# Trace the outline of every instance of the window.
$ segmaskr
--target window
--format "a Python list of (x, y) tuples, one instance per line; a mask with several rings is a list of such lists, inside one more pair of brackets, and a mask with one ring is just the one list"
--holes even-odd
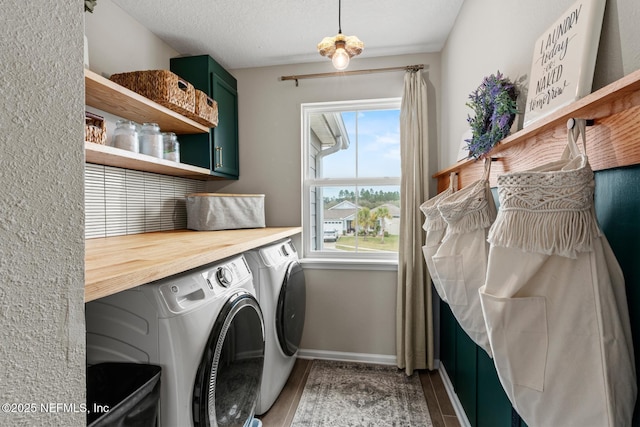
[(326, 103), (302, 104), (303, 178), (303, 234), (304, 256), (310, 258), (354, 259), (397, 259), (400, 215), (400, 145), (399, 132), (400, 98), (389, 99)]

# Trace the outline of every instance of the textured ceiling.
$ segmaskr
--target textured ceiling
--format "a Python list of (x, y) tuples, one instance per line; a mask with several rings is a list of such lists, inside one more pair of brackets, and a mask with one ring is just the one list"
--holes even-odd
[[(338, 31), (338, 0), (112, 0), (117, 5), (181, 54), (209, 54), (225, 67), (231, 69), (311, 62), (328, 61), (317, 53), (316, 46), (323, 37), (336, 35)], [(342, 4), (341, 22), (343, 35), (357, 35), (365, 44), (362, 57), (371, 57), (440, 51), (454, 22), (463, 0), (344, 0)]]

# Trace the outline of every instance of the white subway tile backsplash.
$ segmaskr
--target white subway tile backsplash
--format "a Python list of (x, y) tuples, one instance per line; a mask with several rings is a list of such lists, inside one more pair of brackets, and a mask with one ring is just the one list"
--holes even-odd
[(144, 192), (144, 178), (145, 172), (130, 170), (125, 171), (127, 192), (126, 193), (127, 209), (126, 213), (127, 223), (127, 230), (126, 234), (137, 234), (145, 232), (145, 215)]
[(106, 226), (105, 199), (104, 176), (104, 166), (90, 164), (86, 164), (85, 171), (85, 238), (100, 236), (105, 234)]
[(175, 190), (175, 177), (171, 176), (160, 176), (160, 230), (171, 230), (175, 229), (173, 218), (176, 197), (178, 197)]
[(127, 192), (125, 170), (118, 168), (105, 168), (104, 183), (105, 181), (105, 202), (106, 224), (106, 236), (113, 236), (122, 235), (127, 233), (127, 200), (126, 196)]
[(186, 228), (186, 208), (184, 199), (185, 195), (194, 192), (204, 192), (206, 182), (196, 180), (92, 164), (86, 164), (85, 173), (85, 238), (102, 237)]
[[(186, 206), (186, 202), (184, 197), (176, 197), (175, 202), (173, 216), (174, 226), (178, 229), (183, 229), (187, 227)], [(175, 188), (176, 194), (185, 195), (190, 193), (189, 180), (181, 180), (176, 183)]]
[(161, 198), (160, 191), (160, 175), (147, 173), (144, 176), (144, 203), (145, 225), (145, 232), (161, 231), (160, 222)]

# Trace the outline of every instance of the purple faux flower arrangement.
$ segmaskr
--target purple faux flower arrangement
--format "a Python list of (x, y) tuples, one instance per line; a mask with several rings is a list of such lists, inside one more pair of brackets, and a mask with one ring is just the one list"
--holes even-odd
[(475, 113), (474, 117), (469, 116), (467, 120), (471, 126), (472, 138), (466, 140), (470, 157), (480, 158), (490, 151), (499, 141), (508, 135), (517, 111), (516, 105), (517, 93), (516, 86), (507, 79), (498, 71), (496, 75), (485, 77), (479, 87), (469, 95), (470, 101), (466, 103)]

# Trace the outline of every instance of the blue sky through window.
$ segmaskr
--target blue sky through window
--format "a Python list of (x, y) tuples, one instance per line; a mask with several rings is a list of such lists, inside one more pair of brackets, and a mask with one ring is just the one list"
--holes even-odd
[(324, 158), (322, 169), (324, 178), (400, 177), (400, 147), (399, 110), (343, 111), (342, 116), (351, 143), (348, 149), (339, 151)]

